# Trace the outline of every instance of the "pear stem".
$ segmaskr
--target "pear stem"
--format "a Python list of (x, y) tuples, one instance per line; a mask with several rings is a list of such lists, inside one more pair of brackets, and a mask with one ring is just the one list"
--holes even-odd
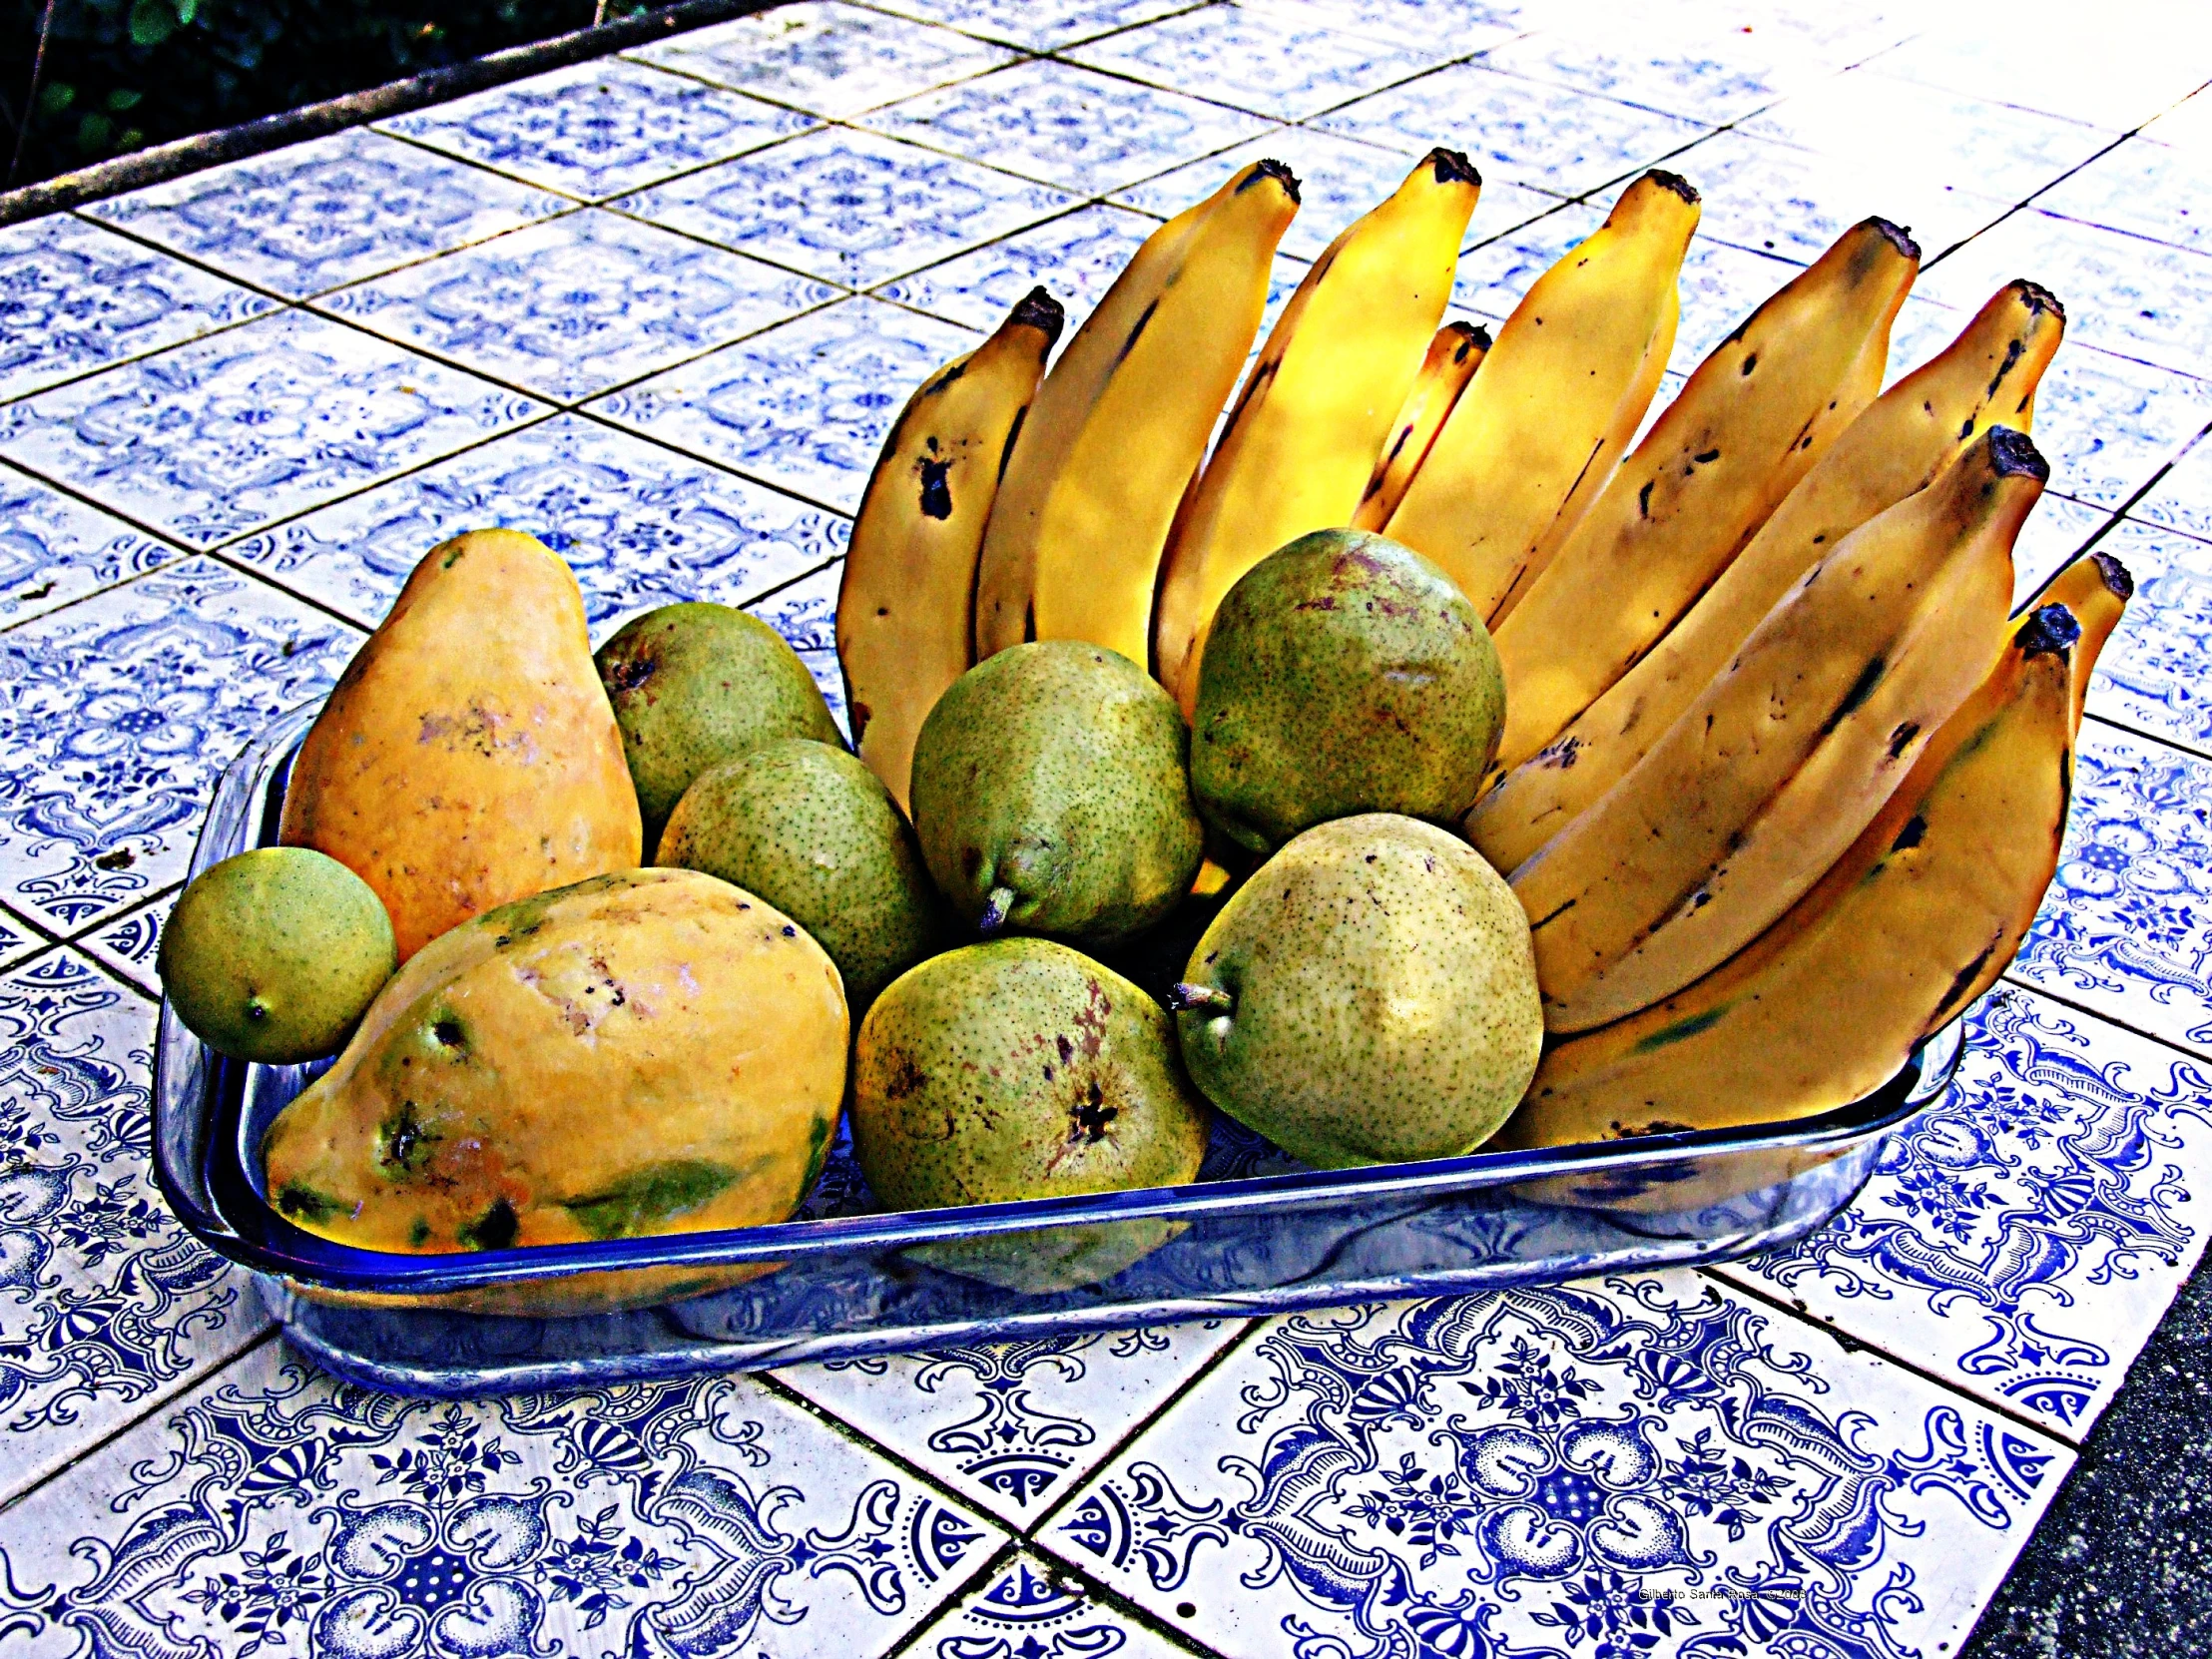
[(978, 931), (985, 937), (993, 936), (1002, 929), (1017, 898), (1016, 892), (1009, 887), (999, 886), (991, 889), (977, 923)]
[(1167, 999), (1168, 1007), (1174, 1011), (1205, 1009), (1224, 1014), (1233, 1012), (1236, 1000), (1228, 991), (1186, 982), (1178, 982), (1171, 987)]

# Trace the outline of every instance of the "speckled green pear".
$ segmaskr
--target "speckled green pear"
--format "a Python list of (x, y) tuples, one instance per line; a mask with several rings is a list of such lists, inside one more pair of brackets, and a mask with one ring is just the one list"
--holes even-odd
[[(877, 1197), (891, 1208), (919, 1210), (1175, 1185), (1195, 1179), (1207, 1140), (1205, 1104), (1183, 1074), (1169, 1017), (1134, 984), (1072, 949), (1047, 939), (1007, 938), (961, 948), (930, 959), (899, 978), (878, 998), (856, 1037), (851, 1121), (853, 1154)], [(1023, 1233), (915, 1251), (925, 1262), (1028, 1292), (1064, 1289), (1109, 1278), (1180, 1230), (1156, 1220)]]
[(887, 983), (929, 953), (939, 939), (941, 909), (909, 827), (883, 786), (865, 764), (841, 749), (796, 737), (777, 741), (704, 772), (683, 795), (661, 835), (656, 863), (705, 871), (761, 897), (800, 923), (823, 946), (839, 970), (851, 1008), (863, 1012)]
[(1183, 1055), (1193, 1080), (1222, 1109), (1311, 1165), (1334, 1167), (1446, 1157), (1474, 1150), (1503, 1123), (1527, 1087), (1539, 1059), (1543, 1028), (1528, 921), (1505, 880), (1460, 838), (1411, 818), (1377, 813), (1333, 821), (1293, 838), (1231, 897), (1201, 939), (1174, 994)]
[(1201, 812), (1229, 837), (1250, 850), (1266, 852), (1315, 824), (1360, 813), (1391, 812), (1451, 825), (1473, 804), (1504, 723), (1505, 689), (1497, 652), (1479, 614), (1443, 571), (1408, 548), (1370, 532), (1331, 528), (1300, 537), (1251, 568), (1224, 597), (1205, 648), (1192, 733), (1191, 776)]
[(922, 724), (914, 753), (910, 794), (914, 822), (928, 869), (960, 915), (988, 935), (1004, 927), (1095, 944), (1126, 937), (1160, 920), (1189, 890), (1203, 854), (1203, 830), (1187, 778), (1188, 732), (1174, 700), (1134, 664), (1112, 651), (1074, 640), (1015, 645), (968, 670), (941, 698)]
[(297, 1063), (336, 1053), (397, 965), (393, 927), (376, 892), (342, 863), (307, 847), (271, 846), (250, 850), (214, 864), (194, 879), (180, 896), (162, 933), (156, 968), (171, 1005), (189, 1029), (223, 1054), (267, 1064)]

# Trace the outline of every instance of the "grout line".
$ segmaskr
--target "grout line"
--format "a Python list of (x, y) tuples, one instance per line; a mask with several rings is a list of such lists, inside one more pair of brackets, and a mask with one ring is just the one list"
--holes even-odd
[(1033, 1542), (1029, 1547), (1053, 1570), (1073, 1577), (1087, 1598), (1162, 1638), (1203, 1659), (1220, 1659), (1218, 1652), (1188, 1632), (1177, 1627), (1106, 1582), (1065, 1552), (1040, 1542)]
[(985, 1585), (1019, 1556), (1021, 1546), (1018, 1536), (1010, 1536), (988, 1556), (980, 1569), (971, 1573), (952, 1594), (897, 1635), (877, 1659), (899, 1659), (927, 1633), (936, 1629), (947, 1620), (958, 1616), (963, 1604), (976, 1587)]
[(1999, 976), (1998, 985), (2042, 997), (2075, 1013), (2145, 1041), (2197, 1066), (2212, 1067), (2212, 1053), (2197, 1050), (2180, 1040), (2145, 1029), (2062, 990), (2057, 990), (2015, 975), (2009, 968)]
[[(813, 1417), (841, 1437), (893, 1465), (936, 1497), (986, 1521), (1007, 1534), (1009, 1546), (1020, 1544), (1021, 1536), (1018, 1524), (962, 1493), (900, 1449), (874, 1437), (783, 1379), (780, 1371), (823, 1362), (802, 1361), (786, 1367), (739, 1373), (790, 1404)], [(928, 1358), (928, 1351), (915, 1351), (916, 1357)]]

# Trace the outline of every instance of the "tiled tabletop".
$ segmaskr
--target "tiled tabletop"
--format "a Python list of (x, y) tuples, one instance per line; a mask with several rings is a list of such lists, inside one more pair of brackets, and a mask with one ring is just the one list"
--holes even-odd
[[(649, 1655), (972, 1659), (1441, 1659), (1955, 1653), (2212, 1230), (2212, 21), (2194, 0), (2005, 8), (1797, 0), (879, 0), (798, 4), (0, 232), (0, 1642), (12, 1654)], [(2091, 541), (2122, 556), (2140, 589), (2094, 681), (2063, 867), (2027, 949), (1977, 1013), (1957, 1094), (1897, 1142), (1848, 1214), (1797, 1249), (1736, 1265), (1530, 1292), (794, 1369), (766, 1376), (448, 1406), (337, 1386), (286, 1354), (246, 1281), (179, 1234), (146, 1169), (154, 946), (216, 773), (270, 716), (325, 688), (427, 545), (490, 521), (536, 532), (575, 565), (598, 639), (640, 608), (695, 596), (754, 606), (798, 643), (832, 697), (835, 570), (868, 464), (906, 389), (1040, 279), (1082, 311), (1148, 229), (1246, 158), (1281, 155), (1309, 182), (1278, 284), (1436, 141), (1468, 150), (1485, 174), (1457, 301), (1494, 320), (1641, 168), (1664, 157), (1705, 192), (1704, 228), (1685, 272), (1677, 374), (1845, 225), (1874, 210), (1913, 224), (1931, 259), (1898, 332), (1897, 370), (1926, 358), (2002, 279), (2031, 275), (2063, 296), (2072, 325), (2034, 413), (2053, 484), (2021, 544), (2022, 589)]]

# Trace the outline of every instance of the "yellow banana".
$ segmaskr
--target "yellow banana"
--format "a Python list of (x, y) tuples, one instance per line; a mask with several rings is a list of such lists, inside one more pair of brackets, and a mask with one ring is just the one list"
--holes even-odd
[(1508, 689), (1507, 715), (1495, 767), (1504, 772), (1547, 743), (1640, 659), (1726, 567), (1836, 438), (1877, 395), (1886, 368), (1890, 327), (1918, 273), (1919, 249), (1896, 225), (1870, 218), (1846, 233), (1822, 258), (1775, 293), (1706, 357), (1494, 634)]
[(1258, 331), (1274, 252), (1298, 207), (1297, 181), (1282, 163), (1263, 161), (1244, 168), (1211, 197), (1152, 235), (1069, 343), (1040, 387), (1011, 454), (985, 536), (978, 572), (974, 646), (978, 660), (1028, 639), (1076, 638), (1114, 650), (1140, 664), (1147, 660), (1155, 581), (1172, 516)]
[(1616, 786), (1511, 876), (1531, 920), (1548, 1030), (1586, 1030), (1659, 1001), (1733, 953), (1797, 898), (1870, 820), (1906, 773), (1923, 739), (1948, 716), (1994, 660), (2011, 585), (2010, 547), (2049, 470), (2024, 435), (1996, 427), (1960, 456), (1936, 484), (1872, 519), (1804, 578), (1751, 635), (1733, 661)]
[(2059, 344), (2065, 316), (2056, 299), (2030, 282), (2016, 281), (1994, 295), (1948, 348), (1877, 399), (1833, 444), (1710, 589), (1640, 662), (1545, 747), (1509, 772), (1467, 815), (1463, 831), (1496, 867), (1511, 871), (1617, 783), (1723, 669), (1730, 655), (1811, 566), (1868, 519), (1928, 485), (1979, 432), (1998, 419), (2024, 432), (2035, 385)]
[(1897, 1072), (1918, 1042), (1973, 1000), (2010, 962), (2055, 869), (2070, 784), (2073, 619), (2061, 605), (2040, 608), (2016, 631), (1994, 670), (1928, 744), (1907, 780), (1820, 882), (1744, 950), (1685, 990), (1625, 1020), (1557, 1044), (1546, 1053), (1522, 1105), (1491, 1145), (1523, 1149), (1791, 1119), (1838, 1107), (1868, 1094)]
[(1605, 224), (1538, 278), (1502, 326), (1480, 372), (1459, 397), (1384, 532), (1440, 565), (1490, 623), (1543, 568), (1612, 471), (1648, 406), (1671, 347), (1678, 270), (1699, 216), (1697, 193), (1676, 175), (1654, 171), (1627, 187)]
[(1249, 373), (1193, 495), (1178, 514), (1161, 567), (1154, 640), (1156, 676), (1180, 695), (1187, 717), (1195, 706), (1199, 662), (1215, 610), (1227, 589), (1270, 552), (1309, 532), (1350, 522), (1377, 457), (1414, 382), (1452, 286), (1458, 248), (1480, 191), (1479, 177), (1463, 155), (1439, 149), (1431, 151), (1390, 197), (1342, 233), (1316, 261), (1289, 301)]
[(1434, 335), (1413, 386), (1374, 466), (1351, 526), (1381, 533), (1447, 417), (1492, 343), (1488, 329), (1459, 319), (1445, 324)]
[(2064, 605), (2081, 626), (2081, 637), (2073, 652), (2072, 723), (2078, 730), (2095, 662), (2118, 623), (2134, 590), (2131, 574), (2117, 558), (2102, 552), (2090, 551), (2061, 568), (2022, 608), (2023, 615), (2050, 603)]
[(834, 630), (856, 750), (904, 811), (914, 737), (939, 696), (972, 662), (972, 610), (978, 556), (1004, 464), (1063, 323), (1062, 307), (1040, 285), (1018, 302), (995, 333), (975, 350), (940, 368), (911, 396), (886, 438), (855, 519), (840, 584)]

